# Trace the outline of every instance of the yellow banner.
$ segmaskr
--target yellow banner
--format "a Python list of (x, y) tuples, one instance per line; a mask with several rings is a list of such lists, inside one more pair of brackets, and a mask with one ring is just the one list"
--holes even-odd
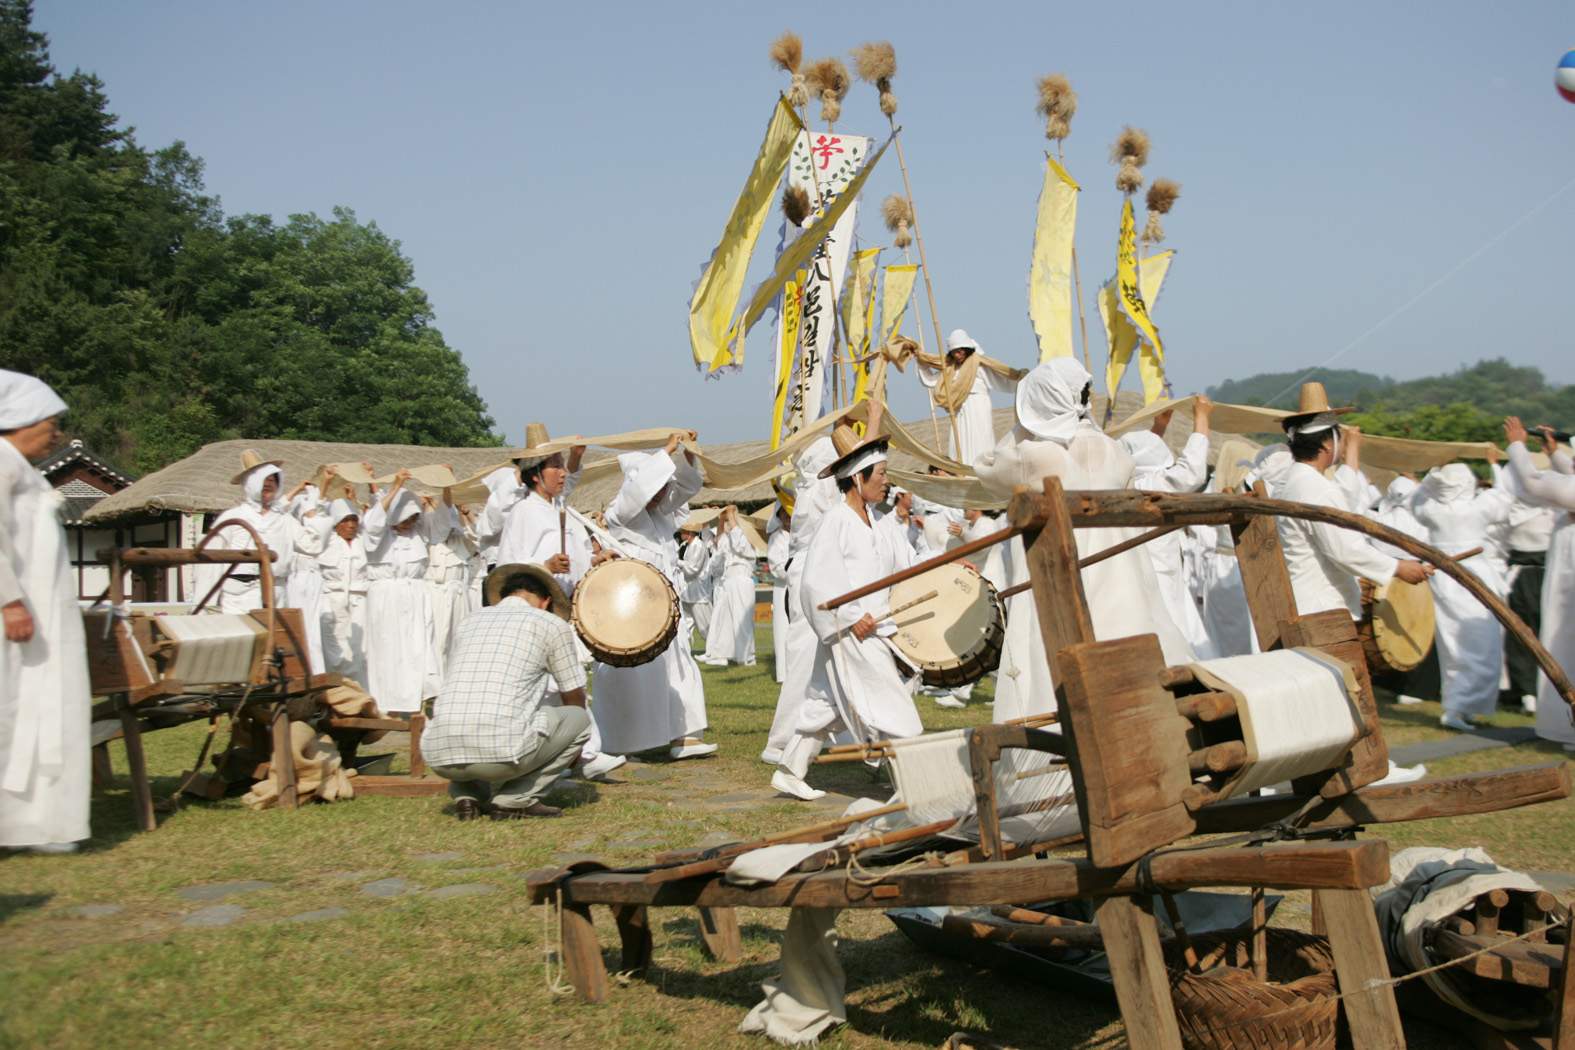
[(860, 250), (853, 256), (848, 291), (844, 298), (844, 329), (845, 345), (854, 370), (854, 392), (850, 405), (865, 399), (869, 377), (869, 364), (856, 362), (869, 354), (875, 304), (875, 273), (881, 248)]
[(917, 276), (918, 268), (916, 264), (891, 265), (884, 268), (885, 276), (881, 300), (882, 334), (878, 345), (885, 346), (900, 328)]
[[(689, 325), (692, 351), (696, 365), (712, 372), (741, 360), (741, 342), (735, 359), (729, 327), (739, 302), (751, 255), (772, 205), (789, 161), (793, 144), (803, 125), (783, 98), (778, 101), (758, 155), (724, 229), (722, 238), (704, 269), (689, 307)], [(785, 282), (785, 276), (772, 285), (773, 295)]]
[[(1106, 380), (1108, 393), (1112, 404), (1133, 353), (1140, 344), (1139, 334), (1119, 307), (1115, 280), (1103, 285), (1096, 300), (1109, 351)], [(1175, 253), (1173, 249), (1142, 259), (1139, 269), (1141, 287), (1149, 289), (1150, 298), (1157, 300)], [(1140, 374), (1143, 379), (1146, 405), (1163, 395), (1163, 369), (1149, 363), (1150, 356), (1146, 349), (1139, 362)]]
[(1124, 200), (1118, 246), (1116, 285), (1116, 307), (1136, 331), (1141, 353), (1140, 370), (1143, 374), (1146, 404), (1163, 395), (1164, 380), (1163, 371), (1164, 354), (1158, 331), (1151, 319), (1143, 294), (1137, 258), (1134, 212), (1130, 198)]
[(801, 271), (795, 280), (788, 281), (784, 288), (782, 311), (780, 369), (775, 379), (775, 387), (770, 448), (775, 449), (781, 445), (785, 413), (797, 350), (801, 315), (800, 289), (802, 280), (806, 275)]
[(1080, 187), (1057, 160), (1047, 154), (1044, 182), (1038, 203), (1035, 234), (1028, 284), (1028, 313), (1039, 343), (1041, 363), (1057, 357), (1073, 356), (1072, 254)]

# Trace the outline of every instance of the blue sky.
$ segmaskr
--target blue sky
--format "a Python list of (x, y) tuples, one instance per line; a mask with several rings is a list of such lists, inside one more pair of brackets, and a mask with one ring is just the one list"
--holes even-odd
[[(1037, 76), (1064, 71), (1081, 95), (1066, 162), (1083, 187), (1077, 241), (1097, 372), (1103, 356), (1091, 290), (1112, 271), (1119, 205), (1106, 150), (1124, 122), (1146, 128), (1154, 143), (1146, 175), (1180, 180), (1184, 195), (1165, 225), (1178, 259), (1156, 310), (1178, 393), (1228, 378), (1325, 362), (1410, 378), (1501, 355), (1572, 382), (1565, 249), (1575, 224), (1575, 110), (1552, 89), (1554, 65), (1575, 43), (1575, 9), (1555, 2), (1108, 4), (866, 3), (806, 6), (799, 17), (778, 4), (534, 4), (160, 0), (123, 5), (39, 0), (34, 24), (50, 35), (55, 65), (98, 72), (116, 110), (149, 147), (180, 138), (207, 163), (207, 185), (229, 212), (298, 213), (348, 205), (401, 242), (446, 334), (511, 441), (535, 418), (562, 434), (681, 423), (716, 441), (766, 436), (770, 395), (769, 329), (757, 327), (743, 373), (704, 383), (691, 367), (685, 324), (691, 284), (717, 240), (784, 79), (766, 60), (767, 44), (785, 27), (800, 32), (813, 59), (880, 37), (895, 43), (903, 136), (944, 328), (966, 327), (994, 357), (1025, 366), (1036, 356), (1024, 288), (1045, 140), (1033, 104)], [(837, 129), (876, 135), (884, 125), (871, 88), (856, 84)], [(916, 379), (894, 375), (893, 405), (907, 418), (926, 413)], [(901, 185), (890, 153), (865, 192), (871, 206)], [(888, 243), (872, 207), (859, 224), (864, 244)]]

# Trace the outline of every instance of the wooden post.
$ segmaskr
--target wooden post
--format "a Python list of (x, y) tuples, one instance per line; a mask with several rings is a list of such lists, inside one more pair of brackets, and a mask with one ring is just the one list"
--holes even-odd
[(426, 721), (425, 713), (417, 712), (409, 717), (409, 733), (410, 777), (415, 778), (422, 777), (426, 771), (426, 765), (421, 750), (421, 741)]
[(1556, 999), (1552, 1043), (1552, 1050), (1575, 1050), (1575, 953), (1575, 936), (1569, 936), (1571, 931), (1567, 928), (1565, 950)]
[(1314, 898), (1320, 902), (1335, 963), (1336, 974), (1349, 1024), (1354, 1050), (1403, 1050), (1406, 1044), (1387, 964), (1385, 950), (1369, 893), (1360, 889), (1314, 890)]
[(616, 905), (612, 908), (623, 948), (620, 969), (625, 972), (640, 973), (648, 969), (653, 949), (653, 944), (647, 908), (642, 905)]
[(605, 1000), (607, 993), (607, 977), (600, 947), (591, 918), (589, 905), (565, 902), (562, 909), (562, 960), (565, 974), (583, 1002), (598, 1003)]
[[(1266, 652), (1280, 647), (1280, 624), (1297, 616), (1293, 590), (1280, 545), (1275, 518), (1265, 516), (1252, 518), (1246, 525), (1231, 525), (1231, 531), (1250, 614), (1260, 649)], [(1254, 485), (1253, 494), (1262, 497), (1267, 493), (1260, 481)]]
[(737, 963), (741, 958), (741, 934), (735, 910), (730, 907), (702, 907), (698, 908), (701, 939), (707, 951), (716, 962)]
[(141, 831), (150, 831), (156, 829), (156, 823), (139, 722), (126, 697), (122, 694), (116, 698), (116, 706), (121, 725), (126, 750), (131, 787), (133, 814)]
[(112, 769), (107, 743), (95, 745), (92, 749), (92, 784), (94, 790), (101, 791), (108, 790), (113, 778)]
[(278, 784), (278, 806), (283, 809), (293, 809), (298, 807), (298, 796), (291, 741), (290, 723), (285, 704), (276, 704), (271, 723), (271, 770)]
[(1137, 897), (1111, 897), (1100, 901), (1095, 910), (1097, 925), (1103, 939), (1129, 1045), (1134, 1050), (1181, 1050), (1183, 1045), (1172, 1001), (1151, 900)]

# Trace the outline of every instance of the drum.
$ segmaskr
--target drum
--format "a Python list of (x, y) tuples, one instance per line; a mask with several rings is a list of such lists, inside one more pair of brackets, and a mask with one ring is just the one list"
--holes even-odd
[(1390, 582), (1381, 600), (1377, 597), (1375, 586), (1368, 580), (1361, 580), (1363, 616), (1357, 627), (1371, 674), (1375, 676), (1408, 672), (1422, 663), (1433, 644), (1435, 627), (1434, 604), (1431, 589), (1426, 583), (1410, 584), (1396, 578)]
[(919, 670), (925, 684), (942, 688), (971, 684), (999, 667), (1005, 633), (1004, 613), (994, 587), (976, 571), (955, 563), (938, 567), (890, 588), (890, 608), (897, 609), (933, 590), (937, 596), (898, 613), (894, 619), (898, 632), (886, 640), (902, 659)]
[(635, 559), (615, 559), (591, 568), (583, 577), (573, 593), (571, 622), (584, 644), (599, 661), (612, 666), (627, 667), (643, 665), (659, 657), (673, 641), (678, 631), (679, 607), (677, 595), (666, 577), (652, 565)]

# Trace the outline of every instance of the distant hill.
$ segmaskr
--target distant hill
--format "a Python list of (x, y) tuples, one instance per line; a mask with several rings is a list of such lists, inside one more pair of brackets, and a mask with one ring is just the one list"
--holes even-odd
[(1392, 389), (1396, 383), (1390, 378), (1356, 370), (1318, 368), (1279, 373), (1261, 373), (1241, 380), (1229, 380), (1207, 389), (1208, 396), (1217, 401), (1235, 404), (1248, 404), (1288, 410), (1296, 408), (1300, 382), (1315, 381), (1323, 383), (1333, 404), (1339, 405), (1365, 403)]

